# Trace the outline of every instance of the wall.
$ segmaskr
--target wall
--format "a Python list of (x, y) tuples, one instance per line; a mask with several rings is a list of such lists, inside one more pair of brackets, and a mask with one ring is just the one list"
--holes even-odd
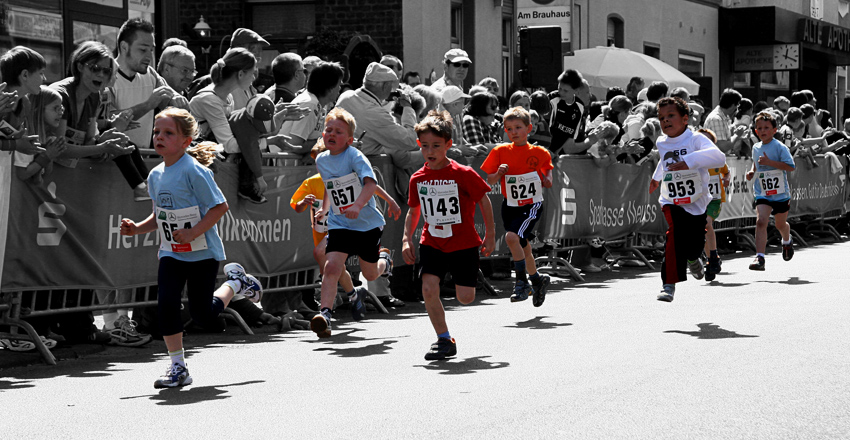
[(466, 49), (469, 53), (475, 67), (474, 72), (467, 78), (466, 87), (476, 84), (482, 79), (489, 76), (499, 79), (500, 86), (507, 92), (508, 85), (501, 80), (502, 46), (502, 6), (494, 6), (493, 0), (475, 0), (475, 21), (482, 24), (475, 27), (475, 47)]
[[(212, 37), (219, 39), (233, 32), (237, 28), (245, 26), (245, 6), (243, 1), (237, 0), (179, 0), (179, 22), (181, 27), (186, 23), (191, 29), (198, 21), (201, 14), (212, 29)], [(185, 39), (186, 35), (175, 35)], [(224, 45), (228, 47), (229, 39)]]
[(415, 71), (419, 72), (424, 83), (433, 68), (437, 79), (443, 75), (442, 59), (446, 51), (451, 48), (450, 28), (451, 22), (450, 18), (451, 6), (451, 0), (430, 0), (426, 2), (419, 0), (403, 0), (403, 29), (402, 40), (406, 56), (403, 60), (406, 71)]
[(405, 61), (404, 57), (402, 39), (397, 37), (402, 34), (402, 0), (316, 0), (316, 31), (330, 30), (350, 32), (357, 32), (371, 36), (384, 54), (392, 54)]

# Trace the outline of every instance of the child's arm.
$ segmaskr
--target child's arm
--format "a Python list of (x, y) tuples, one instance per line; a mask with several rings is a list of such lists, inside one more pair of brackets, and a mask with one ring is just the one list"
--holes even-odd
[(388, 215), (397, 221), (401, 213), (400, 207), (397, 203), (381, 186), (376, 184), (376, 195), (385, 200), (388, 204)]
[(301, 200), (295, 204), (294, 209), (297, 213), (301, 213), (305, 211), (308, 207), (314, 203), (316, 199), (316, 196), (312, 194), (309, 194)]
[(415, 263), (415, 253), (413, 240), (415, 227), (418, 226), (420, 218), (420, 210), (417, 208), (411, 208), (406, 215), (402, 243), (402, 255), (405, 262), (411, 265)]
[(756, 171), (756, 165), (755, 160), (752, 165), (750, 170), (748, 171), (747, 172), (745, 176), (747, 181), (752, 180), (752, 179)]
[(157, 225), (154, 219), (154, 213), (152, 212), (147, 218), (140, 223), (136, 224), (133, 220), (125, 218), (121, 220), (120, 234), (124, 236), (130, 236), (147, 233), (157, 230)]
[(49, 171), (49, 167), (53, 160), (61, 154), (66, 148), (64, 138), (51, 138), (44, 146), (46, 151), (35, 156), (32, 161), (25, 167), (16, 167), (16, 174), (19, 179), (24, 180), (28, 179), (43, 169)]
[(495, 249), (495, 226), (492, 205), (488, 195), (486, 194), (478, 201), (479, 209), (481, 210), (485, 225), (485, 233), (484, 242), (481, 248), (481, 253), (485, 256), (489, 256)]
[(208, 210), (206, 214), (198, 223), (191, 228), (187, 229), (182, 229), (174, 231), (172, 235), (175, 242), (180, 243), (188, 243), (204, 233), (218, 223), (220, 219), (230, 209), (226, 201)]
[(552, 169), (548, 169), (545, 173), (544, 172), (541, 181), (541, 185), (545, 188), (551, 188), (553, 184), (552, 171)]
[(376, 181), (370, 177), (364, 177), (364, 185), (358, 198), (351, 206), (346, 209), (344, 215), (350, 219), (357, 219), (362, 208), (367, 204), (369, 200), (375, 193), (377, 185)]
[(652, 179), (650, 182), (649, 187), (649, 192), (650, 194), (654, 192), (660, 185), (660, 181)]
[(487, 180), (488, 184), (493, 185), (499, 182), (503, 176), (507, 173), (509, 168), (507, 164), (501, 164), (496, 172), (492, 174), (487, 173)]

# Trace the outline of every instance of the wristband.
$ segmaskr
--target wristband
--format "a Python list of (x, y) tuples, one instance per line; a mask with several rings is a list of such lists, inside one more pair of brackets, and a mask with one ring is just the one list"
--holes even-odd
[(47, 156), (47, 155), (43, 153), (40, 153), (35, 156), (34, 162), (38, 163), (42, 168), (46, 168), (52, 161), (52, 159)]

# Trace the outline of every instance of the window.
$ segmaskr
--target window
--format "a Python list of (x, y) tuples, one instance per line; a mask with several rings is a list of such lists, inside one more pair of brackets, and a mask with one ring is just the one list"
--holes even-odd
[(500, 84), (503, 89), (507, 89), (507, 85), (511, 83), (511, 74), (512, 70), (511, 65), (511, 50), (513, 43), (515, 32), (511, 15), (504, 15), (502, 19), (502, 77), (500, 80)]
[(770, 72), (761, 72), (760, 75), (761, 88), (779, 90), (785, 90), (790, 88), (790, 71), (772, 71)]
[(463, 40), (463, 13), (462, 4), (453, 2), (451, 6), (451, 48), (460, 48)]
[(750, 72), (734, 72), (733, 75), (733, 87), (737, 89), (742, 88), (752, 88), (751, 81), (751, 77)]
[(609, 16), (607, 23), (607, 46), (624, 47), (624, 23), (622, 19), (616, 16)]
[(660, 46), (652, 43), (644, 43), (644, 48), (643, 53), (656, 59), (660, 59)]
[(700, 55), (695, 55), (680, 53), (679, 56), (678, 69), (683, 73), (689, 77), (700, 77), (704, 76), (704, 56)]

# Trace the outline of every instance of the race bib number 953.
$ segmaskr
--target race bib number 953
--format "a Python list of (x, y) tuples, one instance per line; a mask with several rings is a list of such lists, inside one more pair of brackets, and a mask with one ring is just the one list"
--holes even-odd
[(702, 195), (703, 190), (701, 177), (698, 170), (689, 170), (685, 171), (671, 171), (665, 172), (662, 185), (662, 197), (676, 205), (688, 204), (692, 203)]

